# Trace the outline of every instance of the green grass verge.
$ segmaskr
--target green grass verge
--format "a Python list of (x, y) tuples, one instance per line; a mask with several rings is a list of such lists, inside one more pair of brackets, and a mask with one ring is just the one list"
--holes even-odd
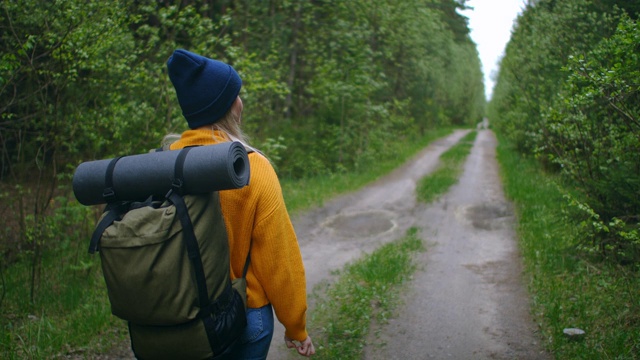
[(310, 314), (311, 329), (317, 349), (316, 359), (361, 359), (372, 320), (384, 323), (399, 301), (400, 289), (417, 267), (413, 259), (413, 254), (423, 249), (423, 242), (417, 235), (417, 229), (410, 229), (404, 238), (387, 244), (344, 268), (336, 282), (323, 289), (321, 285), (317, 287), (317, 302)]
[(67, 203), (61, 198), (55, 200), (63, 203), (51, 217), (47, 232), (29, 235), (37, 237), (39, 242), (56, 242), (57, 248), (44, 251), (40, 265), (36, 267), (35, 278), (33, 282), (33, 253), (24, 253), (22, 259), (6, 269), (0, 269), (2, 291), (0, 325), (0, 359), (49, 359), (66, 354), (79, 354), (91, 358), (91, 354), (99, 354), (127, 336), (126, 325), (111, 315), (105, 286), (99, 267), (99, 258), (87, 256), (87, 243), (81, 228), (87, 225), (86, 219), (92, 217), (89, 210), (79, 204)]
[[(520, 156), (500, 138), (498, 154), (506, 194), (516, 205), (520, 246), (529, 278), (529, 289), (532, 295), (533, 313), (538, 322), (547, 346), (557, 359), (640, 359), (640, 278), (636, 268), (620, 266), (602, 259), (593, 258), (577, 250), (579, 232), (571, 219), (575, 219), (575, 209), (567, 206), (563, 195), (570, 192), (558, 185), (558, 179), (544, 174), (534, 160)], [(586, 336), (580, 341), (572, 341), (563, 335), (564, 328), (579, 328), (586, 331)]]
[(303, 179), (280, 179), (287, 207), (290, 213), (294, 214), (305, 209), (315, 206), (320, 206), (327, 200), (340, 194), (355, 190), (367, 184), (388, 173), (413, 156), (419, 151), (435, 140), (452, 133), (453, 128), (432, 129), (423, 137), (412, 142), (400, 142), (394, 143), (394, 155), (379, 159), (373, 166), (365, 167), (361, 171), (338, 174), (333, 174)]
[(463, 169), (464, 162), (472, 147), (477, 135), (477, 131), (471, 131), (460, 140), (459, 142), (440, 156), (441, 163), (435, 171), (421, 179), (417, 185), (418, 200), (427, 203), (431, 202), (441, 195), (447, 192), (449, 188), (457, 182)]

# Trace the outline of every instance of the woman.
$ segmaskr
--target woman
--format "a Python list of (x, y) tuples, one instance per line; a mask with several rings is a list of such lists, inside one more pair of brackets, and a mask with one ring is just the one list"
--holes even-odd
[[(258, 151), (250, 151), (249, 158), (251, 175), (249, 185), (241, 189), (220, 192), (220, 202), (229, 238), (232, 279), (241, 277), (247, 253), (251, 251), (251, 260), (247, 275), (247, 328), (238, 343), (233, 347), (231, 359), (266, 359), (273, 333), (273, 311), (285, 328), (285, 342), (288, 348), (295, 347), (300, 355), (309, 356), (315, 354), (315, 349), (306, 329), (306, 283), (304, 269), (296, 235), (287, 212), (278, 178), (269, 161)], [(242, 80), (230, 65), (183, 50), (176, 50), (167, 62), (169, 76), (175, 88), (182, 111), (190, 129), (184, 132), (178, 140), (169, 146), (172, 150), (195, 145), (209, 145), (229, 141), (239, 141), (251, 150), (240, 128), (243, 104), (239, 96)]]

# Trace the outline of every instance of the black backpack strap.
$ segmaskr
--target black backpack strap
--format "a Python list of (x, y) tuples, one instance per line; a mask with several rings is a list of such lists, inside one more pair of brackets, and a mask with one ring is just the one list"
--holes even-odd
[(93, 233), (90, 241), (89, 250), (88, 250), (90, 254), (94, 254), (97, 251), (99, 251), (99, 243), (103, 233), (114, 221), (120, 219), (122, 215), (125, 211), (126, 204), (118, 204), (110, 203), (105, 207), (105, 211), (106, 215), (102, 219), (97, 225)]
[(187, 207), (181, 195), (174, 191), (171, 191), (168, 195), (168, 199), (176, 208), (177, 213), (182, 225), (187, 253), (194, 269), (198, 291), (199, 302), (201, 310), (207, 308), (209, 304), (208, 291), (203, 266), (197, 241), (194, 230), (193, 225), (189, 216)]
[(106, 170), (105, 177), (105, 188), (103, 191), (103, 197), (106, 203), (111, 203), (117, 201), (117, 196), (114, 189), (113, 184), (113, 174), (115, 167), (116, 163), (123, 157), (121, 156), (112, 159), (108, 165)]
[(252, 238), (250, 241), (250, 247), (246, 258), (245, 263), (243, 270), (242, 278), (246, 278), (246, 274), (247, 274), (250, 263), (250, 259), (252, 244)]
[(189, 216), (187, 207), (181, 194), (184, 185), (183, 168), (187, 154), (191, 148), (188, 147), (181, 150), (176, 160), (174, 174), (172, 189), (167, 193), (166, 197), (176, 208), (177, 213), (182, 225), (187, 253), (194, 269), (198, 290), (199, 304), (201, 309), (208, 309), (210, 303), (204, 270), (199, 249), (192, 222)]
[(117, 201), (117, 196), (113, 184), (113, 174), (116, 163), (123, 157), (121, 156), (112, 159), (108, 164), (105, 175), (105, 187), (102, 195), (107, 205), (103, 211), (107, 213), (98, 224), (91, 237), (88, 253), (93, 254), (99, 250), (99, 242), (103, 233), (115, 220), (119, 219), (123, 212), (121, 205), (117, 205), (113, 204)]
[(178, 192), (179, 195), (182, 195), (182, 193), (184, 182), (184, 163), (186, 159), (187, 154), (193, 147), (184, 147), (179, 153), (176, 159), (174, 170), (174, 176), (172, 186), (170, 192)]
[[(248, 253), (246, 258), (245, 263), (243, 270), (242, 278), (246, 278), (246, 274), (247, 274), (250, 263), (250, 258), (252, 246), (252, 239), (250, 239), (250, 245)], [(252, 147), (249, 147), (245, 146), (245, 150), (246, 150), (248, 154), (255, 152), (256, 152), (264, 156), (264, 154), (258, 150)]]

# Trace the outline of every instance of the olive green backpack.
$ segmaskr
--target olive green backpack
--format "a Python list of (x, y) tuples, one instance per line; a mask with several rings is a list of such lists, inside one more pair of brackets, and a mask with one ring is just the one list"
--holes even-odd
[[(176, 159), (174, 185), (164, 198), (150, 198), (143, 202), (109, 202), (92, 236), (89, 253), (99, 252), (112, 312), (116, 316), (128, 322), (132, 348), (138, 359), (213, 359), (224, 358), (230, 348), (237, 340), (246, 326), (246, 274), (250, 260), (248, 253), (242, 277), (231, 282), (227, 233), (221, 210), (218, 191), (200, 195), (181, 195), (182, 169), (189, 148), (185, 148)], [(111, 183), (116, 157), (107, 171), (107, 189)]]

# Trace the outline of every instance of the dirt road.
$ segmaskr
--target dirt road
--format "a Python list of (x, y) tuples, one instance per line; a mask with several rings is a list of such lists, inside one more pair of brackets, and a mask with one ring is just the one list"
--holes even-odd
[[(541, 349), (529, 311), (528, 295), (521, 280), (521, 263), (515, 238), (511, 205), (504, 199), (495, 156), (496, 139), (490, 130), (481, 130), (466, 162), (464, 172), (458, 184), (437, 201), (428, 205), (416, 203), (415, 187), (418, 180), (436, 168), (439, 156), (465, 135), (466, 131), (459, 131), (434, 143), (394, 172), (359, 191), (329, 201), (325, 206), (307, 212), (293, 219), (299, 239), (307, 274), (307, 289), (310, 294), (314, 286), (325, 280), (331, 280), (331, 272), (385, 243), (402, 237), (410, 227), (419, 227), (428, 249), (419, 255), (420, 268), (406, 288), (403, 305), (388, 324), (373, 329), (365, 355), (366, 360), (397, 359), (479, 359), (550, 359)], [(303, 359), (284, 347), (282, 326), (277, 322), (268, 360)], [(129, 359), (133, 358), (127, 342), (99, 359)]]
[[(490, 130), (480, 130), (460, 180), (444, 197), (429, 205), (416, 203), (415, 182), (436, 168), (440, 155), (465, 135), (466, 131), (458, 131), (428, 147), (412, 160), (389, 175), (357, 192), (334, 199), (321, 208), (310, 211), (294, 219), (308, 278), (307, 289), (310, 294), (315, 285), (331, 278), (331, 272), (386, 242), (402, 237), (409, 227), (419, 227), (428, 249), (419, 256), (420, 268), (409, 285), (401, 308), (390, 323), (377, 328), (365, 353), (365, 359), (543, 359), (550, 358), (541, 350), (529, 312), (528, 295), (522, 283), (521, 263), (513, 229), (513, 216), (511, 206), (504, 198), (495, 157), (496, 139)], [(277, 324), (269, 360), (296, 358), (283, 344), (283, 328)]]

